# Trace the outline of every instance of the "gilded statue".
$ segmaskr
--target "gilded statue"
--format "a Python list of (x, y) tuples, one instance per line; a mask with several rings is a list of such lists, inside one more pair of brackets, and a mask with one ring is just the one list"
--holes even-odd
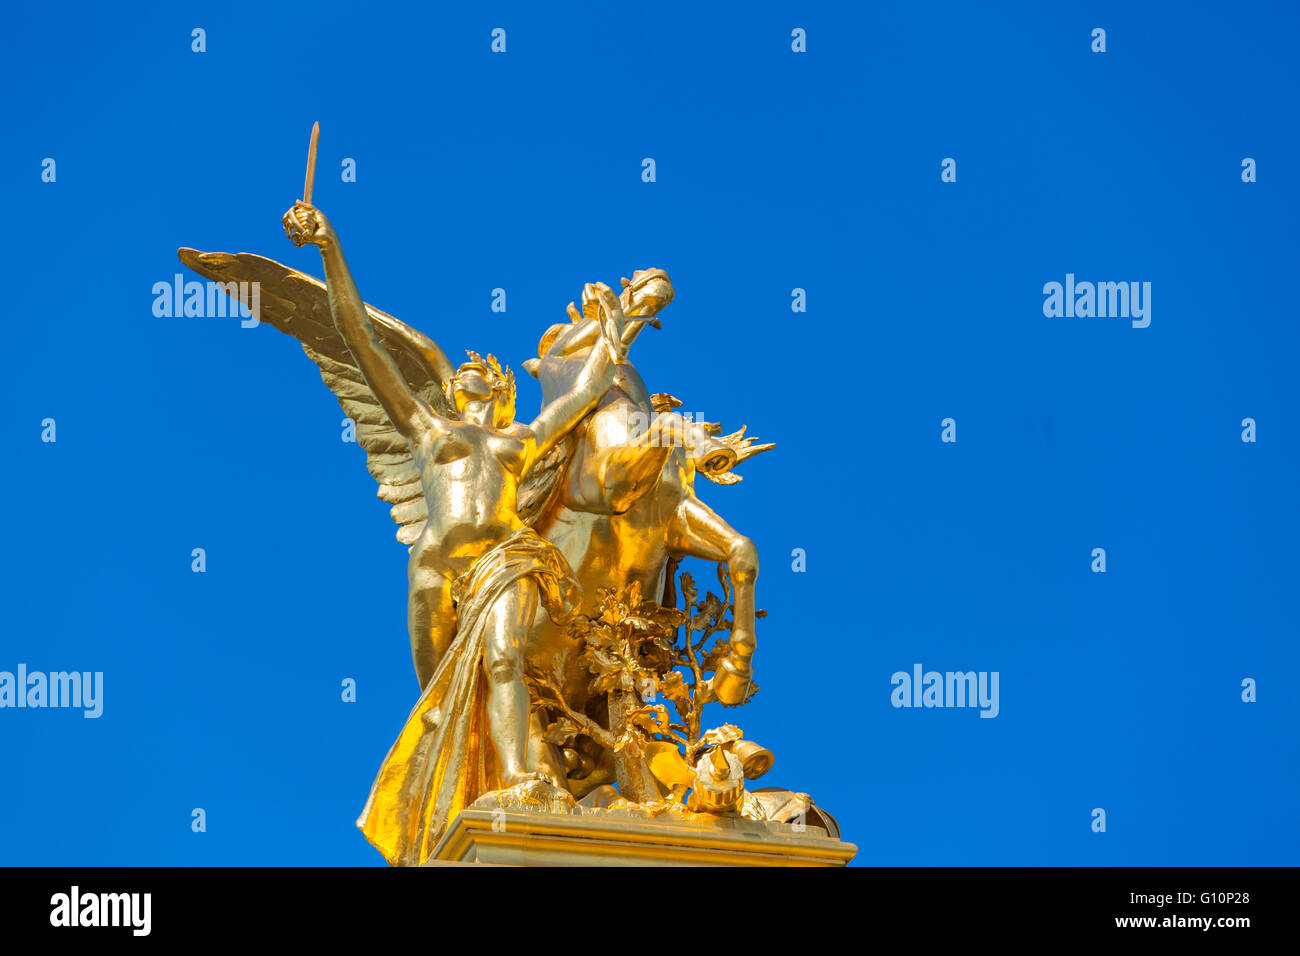
[[(662, 269), (636, 270), (618, 294), (601, 282), (586, 284), (564, 321), (548, 327), (524, 369), (542, 385), (542, 408), (529, 423), (516, 421), (515, 376), (495, 356), (472, 351), (456, 366), (430, 337), (362, 301), (334, 226), (310, 200), (317, 132), (314, 128), (304, 196), (281, 217), (287, 238), (319, 249), (325, 282), (257, 255), (178, 251), (183, 262), (210, 279), (258, 283), (261, 321), (297, 339), (353, 423), (368, 466), (409, 550), (407, 630), (420, 695), (381, 766), (357, 825), (391, 864), (414, 865), (428, 862), (458, 814), (478, 806), (542, 808), (577, 814), (628, 814), (696, 822), (732, 818), (782, 822), (808, 820), (832, 839), (839, 834), (833, 819), (803, 794), (744, 786), (770, 768), (773, 756), (729, 724), (706, 731), (700, 714), (707, 703), (739, 707), (753, 695), (758, 557), (755, 545), (696, 496), (696, 476), (724, 486), (740, 480), (735, 466), (774, 446), (679, 413), (680, 399), (649, 391), (628, 356), (632, 344), (674, 298), (672, 282)], [(678, 564), (689, 557), (716, 564), (721, 595), (701, 594)]]

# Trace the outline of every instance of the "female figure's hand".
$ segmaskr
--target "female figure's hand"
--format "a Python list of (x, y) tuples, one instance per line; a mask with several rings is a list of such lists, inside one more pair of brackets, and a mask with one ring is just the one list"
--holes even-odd
[(295, 246), (313, 244), (323, 249), (329, 246), (337, 238), (329, 221), (317, 208), (299, 199), (281, 219), (286, 235)]
[(600, 325), (604, 341), (613, 364), (620, 365), (625, 362), (629, 347), (622, 341), (625, 324), (625, 317), (619, 297), (604, 283), (596, 283), (590, 287), (594, 292), (600, 307)]

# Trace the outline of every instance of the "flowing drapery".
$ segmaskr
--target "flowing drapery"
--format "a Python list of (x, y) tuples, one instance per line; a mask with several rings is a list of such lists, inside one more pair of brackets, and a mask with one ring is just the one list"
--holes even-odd
[(505, 589), (522, 578), (531, 577), (537, 585), (542, 606), (557, 624), (568, 618), (579, 603), (580, 589), (560, 550), (526, 526), (480, 557), (452, 586), (457, 618), (457, 633), (381, 766), (357, 825), (391, 865), (421, 865), (427, 860), (451, 821), (484, 792), (502, 788), (504, 783), (490, 733), (487, 711), (488, 686), (483, 664), (487, 612)]

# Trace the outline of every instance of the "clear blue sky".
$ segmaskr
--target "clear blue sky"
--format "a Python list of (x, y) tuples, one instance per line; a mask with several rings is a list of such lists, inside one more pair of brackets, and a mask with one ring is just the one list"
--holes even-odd
[[(517, 369), (583, 284), (658, 265), (672, 274), (678, 298), (633, 356), (649, 385), (730, 428), (742, 424), (781, 447), (743, 466), (744, 483), (701, 494), (760, 547), (758, 697), (744, 712), (717, 712), (777, 753), (766, 783), (809, 791), (836, 815), (866, 864), (1293, 864), (1297, 862), (1297, 498), (1295, 9), (1289, 4), (891, 4), (416, 5), (235, 3), (17, 6), (7, 12), (0, 181), (5, 210), (4, 529), (0, 669), (104, 671), (104, 714), (0, 709), (0, 864), (381, 864), (352, 822), (416, 694), (405, 629), (405, 556), (356, 446), (339, 441), (340, 409), (292, 339), (225, 319), (155, 318), (151, 286), (178, 273), (176, 247), (258, 252), (319, 275), (316, 251), (288, 245), (279, 216), (300, 193), (309, 125), (322, 122), (316, 200), (338, 229), (363, 296), (429, 333), (451, 353), (493, 350)], [(890, 674), (923, 667), (1000, 673), (1000, 713), (892, 708)], [(1082, 281), (1151, 281), (1153, 322), (1043, 316), (1043, 285), (1070, 273)], [(519, 414), (535, 412), (540, 391), (524, 377)], [(507, 30), (507, 54), (490, 53), (492, 28)], [(943, 158), (957, 159), (957, 183), (940, 183)], [(1258, 183), (1241, 182), (1242, 158), (1258, 161)], [(807, 290), (807, 313), (791, 313), (791, 289)], [(357, 182), (339, 181), (343, 157), (357, 160)], [(194, 547), (207, 549), (207, 573), (190, 572)], [(206, 29), (207, 53), (191, 53), (192, 28)], [(207, 833), (190, 832), (194, 807), (207, 810)], [(339, 700), (345, 677), (358, 681), (356, 704)], [(641, 182), (642, 158), (656, 159), (657, 183)], [(807, 53), (790, 51), (793, 28), (807, 30)], [(1240, 441), (1244, 417), (1257, 420), (1258, 442)], [(1107, 810), (1107, 833), (1090, 831), (1094, 807)], [(1093, 28), (1107, 30), (1106, 53), (1090, 52)], [(489, 310), (496, 287), (507, 289), (507, 313)], [(939, 441), (946, 417), (957, 420), (957, 443)], [(1106, 574), (1089, 570), (1096, 547), (1107, 549)], [(1258, 681), (1258, 702), (1240, 701), (1246, 677)], [(57, 443), (40, 441), (44, 418), (56, 419)], [(791, 571), (792, 549), (806, 549), (807, 572)]]

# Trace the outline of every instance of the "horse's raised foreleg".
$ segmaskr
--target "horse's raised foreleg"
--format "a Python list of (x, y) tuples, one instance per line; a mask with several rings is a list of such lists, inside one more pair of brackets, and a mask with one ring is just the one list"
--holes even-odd
[(734, 592), (734, 624), (730, 639), (731, 649), (712, 679), (712, 691), (721, 703), (734, 706), (744, 702), (752, 676), (751, 660), (755, 650), (755, 587), (759, 567), (757, 549), (751, 540), (737, 532), (710, 508), (691, 494), (682, 501), (668, 527), (667, 545), (674, 555), (688, 556), (727, 564)]

